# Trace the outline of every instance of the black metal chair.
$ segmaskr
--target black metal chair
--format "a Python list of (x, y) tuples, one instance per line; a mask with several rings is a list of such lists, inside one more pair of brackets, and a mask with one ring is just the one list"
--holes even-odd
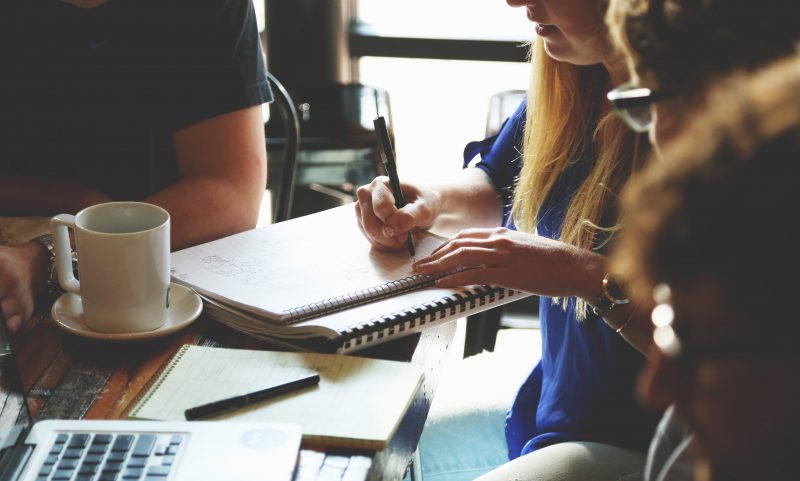
[(281, 169), (280, 180), (272, 207), (272, 222), (276, 223), (290, 219), (297, 168), (297, 160), (300, 143), (300, 122), (296, 106), (287, 90), (271, 73), (266, 73), (276, 98), (275, 102), (282, 110), (284, 133), (284, 139), (283, 160)]

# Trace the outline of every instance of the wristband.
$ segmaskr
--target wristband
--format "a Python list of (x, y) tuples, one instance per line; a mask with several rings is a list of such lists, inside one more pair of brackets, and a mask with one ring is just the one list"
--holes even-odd
[[(32, 241), (38, 242), (44, 246), (47, 251), (49, 256), (48, 263), (48, 269), (46, 287), (46, 293), (48, 301), (53, 301), (58, 297), (65, 292), (60, 286), (56, 269), (54, 246), (54, 241), (52, 235), (48, 233), (34, 238)], [(73, 271), (77, 273), (77, 257), (73, 251), (72, 258), (72, 263)]]
[[(597, 300), (593, 308), (593, 313), (599, 317), (603, 317), (607, 312), (616, 306), (627, 304), (629, 301), (622, 285), (617, 276), (611, 273), (606, 273), (602, 280), (602, 294)], [(618, 329), (620, 330), (627, 325), (627, 321)]]

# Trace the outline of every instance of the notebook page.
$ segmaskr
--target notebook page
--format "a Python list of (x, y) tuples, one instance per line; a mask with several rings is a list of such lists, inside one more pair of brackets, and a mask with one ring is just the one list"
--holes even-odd
[(195, 346), (185, 346), (174, 359), (172, 364), (165, 369), (160, 382), (157, 380), (150, 392), (150, 396), (145, 396), (140, 404), (131, 409), (130, 417), (165, 420), (184, 420), (184, 409), (213, 401), (263, 389), (314, 373), (313, 368), (306, 367), (301, 364), (282, 365), (249, 355), (249, 351), (243, 351)]
[(216, 400), (261, 389), (313, 371), (320, 374), (319, 385), (283, 395), (216, 418), (239, 421), (251, 420), (299, 423), (306, 438), (338, 446), (359, 447), (379, 449), (387, 443), (414, 397), (422, 379), (422, 368), (413, 364), (337, 355), (246, 350), (193, 346), (187, 346), (182, 356), (176, 358), (174, 365), (166, 368), (161, 378), (130, 412), (130, 417), (163, 420), (184, 420), (184, 409)]
[[(171, 258), (173, 279), (192, 287), (202, 294), (274, 320), (286, 319), (286, 311), (357, 291), (370, 288), (413, 275), (411, 267), (413, 260), (407, 252), (383, 252), (371, 247), (358, 228), (352, 206), (343, 206), (338, 208), (249, 231), (173, 253)], [(442, 238), (428, 233), (421, 233), (416, 246), (418, 258), (429, 254), (442, 242)]]

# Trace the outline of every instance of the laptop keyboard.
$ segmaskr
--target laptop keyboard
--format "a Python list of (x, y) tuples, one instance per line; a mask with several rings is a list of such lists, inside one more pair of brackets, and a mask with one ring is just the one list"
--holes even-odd
[(301, 450), (294, 481), (363, 481), (367, 479), (369, 469), (372, 463), (372, 458), (365, 456), (341, 456), (306, 449)]
[(99, 433), (62, 433), (57, 435), (35, 481), (166, 481), (176, 456), (186, 436), (181, 434), (145, 434), (139, 433), (121, 434)]

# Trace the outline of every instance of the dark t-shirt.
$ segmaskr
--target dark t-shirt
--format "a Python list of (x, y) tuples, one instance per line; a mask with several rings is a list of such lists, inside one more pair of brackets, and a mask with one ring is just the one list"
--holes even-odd
[(178, 175), (172, 135), (181, 128), (230, 112), (273, 100), (266, 78), (253, 8), (249, 0), (112, 0), (96, 8), (83, 9), (54, 0), (4, 0), (0, 9), (0, 60), (3, 72), (0, 87), (0, 173), (74, 182), (89, 185), (115, 199), (140, 199), (177, 181)]

